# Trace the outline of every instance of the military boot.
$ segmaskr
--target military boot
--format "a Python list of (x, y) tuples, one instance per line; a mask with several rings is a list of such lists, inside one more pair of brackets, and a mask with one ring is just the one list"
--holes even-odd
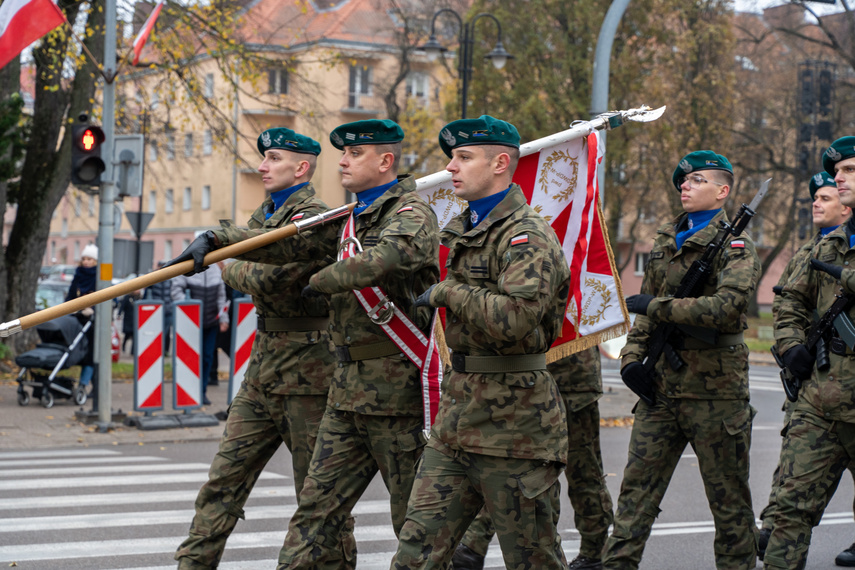
[(603, 566), (601, 560), (587, 557), (580, 554), (572, 561), (568, 564), (568, 570), (602, 570)]
[(451, 568), (454, 570), (482, 570), (484, 565), (485, 556), (479, 554), (462, 543), (457, 546), (451, 562)]
[(850, 547), (838, 554), (835, 560), (835, 565), (843, 567), (855, 567), (855, 542)]

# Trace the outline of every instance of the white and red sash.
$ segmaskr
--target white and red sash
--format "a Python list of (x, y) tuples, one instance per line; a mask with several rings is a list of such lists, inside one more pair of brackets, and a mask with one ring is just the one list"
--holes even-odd
[[(428, 435), (439, 406), (440, 389), (443, 373), (443, 367), (434, 335), (435, 313), (432, 322), (430, 338), (426, 337), (422, 332), (408, 317), (389, 301), (384, 292), (379, 287), (367, 287), (360, 290), (354, 290), (354, 294), (373, 322), (377, 323), (413, 364), (419, 368), (422, 388), (424, 426), (425, 434)], [(338, 259), (346, 259), (363, 250), (355, 236), (354, 222), (355, 218), (351, 213), (342, 233)], [(383, 324), (375, 315), (382, 306), (388, 303), (392, 312), (391, 318)]]

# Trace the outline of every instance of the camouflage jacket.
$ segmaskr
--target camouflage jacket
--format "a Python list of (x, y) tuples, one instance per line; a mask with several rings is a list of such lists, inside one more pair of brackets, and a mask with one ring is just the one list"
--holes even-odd
[[(824, 272), (813, 270), (809, 264), (804, 264), (795, 271), (784, 288), (775, 326), (775, 335), (778, 348), (782, 354), (797, 344), (804, 342), (815, 311), (821, 317), (833, 303), (840, 292), (855, 294), (855, 270), (850, 269), (855, 263), (855, 248), (849, 248), (849, 237), (852, 232), (849, 224), (843, 224), (824, 238), (813, 248), (811, 256), (822, 261), (844, 267), (840, 282)], [(824, 372), (819, 372), (815, 369), (810, 379), (803, 384), (795, 409), (808, 407), (814, 413), (831, 421), (855, 422), (855, 357), (851, 353), (845, 356), (829, 353), (830, 368)], [(855, 319), (855, 307), (848, 310), (849, 319)]]
[[(796, 252), (783, 271), (776, 286), (783, 288), (789, 279), (797, 269), (809, 263), (810, 254), (813, 248), (822, 238), (821, 232), (817, 232), (812, 239), (801, 246)], [(773, 300), (772, 308), (773, 319), (777, 319), (778, 311), (783, 298), (780, 294), (776, 294)]]
[[(748, 236), (726, 236), (724, 249), (715, 257), (710, 278), (703, 284), (700, 297), (677, 299), (672, 297), (693, 262), (701, 257), (706, 246), (716, 236), (720, 220), (727, 220), (725, 212), (721, 211), (702, 229), (687, 239), (678, 251), (676, 244), (676, 233), (686, 219), (685, 214), (659, 228), (644, 274), (641, 293), (655, 296), (648, 306), (647, 316), (638, 315), (621, 355), (623, 367), (630, 362), (640, 362), (646, 357), (648, 337), (660, 323), (701, 326), (726, 334), (742, 333), (747, 327), (746, 309), (760, 274), (760, 265), (753, 242)], [(748, 378), (748, 350), (745, 343), (735, 345), (678, 351), (686, 365), (676, 371), (671, 369), (663, 355), (657, 363), (656, 389), (670, 397), (702, 399), (749, 399)]]
[(576, 411), (599, 399), (603, 395), (601, 363), (601, 357), (597, 345), (562, 358), (548, 365), (548, 369), (553, 376), (558, 387), (564, 398), (565, 402), (571, 402), (572, 410), (567, 411)]
[[(327, 394), (336, 361), (331, 351), (329, 330), (299, 332), (256, 332), (245, 381), (254, 383), (268, 393), (298, 395)], [(223, 279), (232, 288), (251, 295), (259, 317), (328, 317), (329, 303), (327, 297), (318, 297), (307, 303), (300, 295), (310, 276), (332, 260), (320, 257), (314, 261), (292, 262), (276, 265), (239, 260), (228, 264), (223, 272)], [(248, 222), (249, 230), (270, 230), (286, 225), (294, 218), (310, 217), (330, 208), (316, 196), (313, 188), (310, 184), (297, 191), (265, 221), (265, 214), (274, 204), (269, 196), (253, 214)], [(218, 230), (222, 241), (229, 243), (240, 240), (245, 232), (224, 221), (222, 229)], [(284, 239), (277, 245), (284, 249), (297, 246), (297, 240)]]
[[(449, 248), (446, 277), (431, 293), (432, 304), (447, 308), (445, 336), (449, 349), (469, 355), (515, 355), (545, 353), (560, 333), (569, 291), (569, 270), (561, 247), (552, 229), (527, 203), (519, 187), (514, 184), (507, 196), (475, 227), (467, 231), (470, 213), (468, 209), (453, 219), (441, 233), (442, 244)], [(429, 445), (494, 456), (566, 462), (568, 444), (565, 410), (555, 381), (546, 369), (530, 372), (489, 374), (452, 372), (443, 380), (441, 403)]]

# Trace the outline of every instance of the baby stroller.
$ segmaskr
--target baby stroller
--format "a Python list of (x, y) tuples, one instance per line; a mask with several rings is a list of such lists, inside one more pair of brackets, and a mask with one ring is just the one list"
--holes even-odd
[(75, 386), (74, 378), (58, 375), (60, 371), (80, 363), (86, 355), (89, 343), (86, 334), (93, 324), (91, 317), (82, 323), (75, 315), (66, 315), (35, 326), (42, 342), (35, 348), (16, 357), (16, 364), (22, 368), (17, 378), (19, 384), (17, 401), (20, 406), (27, 406), (31, 398), (25, 387), (32, 387), (32, 398), (39, 399), (44, 408), (52, 408), (55, 398), (73, 399), (76, 404), (83, 405), (87, 399), (86, 387), (79, 385)]

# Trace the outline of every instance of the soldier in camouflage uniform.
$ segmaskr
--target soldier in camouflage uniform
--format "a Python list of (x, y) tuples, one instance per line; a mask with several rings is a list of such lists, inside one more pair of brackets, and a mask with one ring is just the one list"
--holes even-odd
[[(568, 482), (568, 495), (574, 510), (575, 527), (582, 537), (579, 554), (568, 566), (568, 570), (597, 570), (601, 568), (601, 552), (608, 535), (608, 530), (613, 521), (612, 502), (605, 480), (600, 445), (600, 419), (598, 401), (603, 395), (600, 352), (597, 345), (549, 364), (547, 368), (556, 381), (566, 409), (569, 436), (568, 461), (564, 471)], [(452, 559), (454, 570), (483, 568), (484, 559), (494, 532), (489, 516), (482, 510), (465, 534)]]
[[(775, 327), (777, 347), (790, 371), (803, 382), (789, 422), (785, 429), (780, 465), (782, 479), (776, 495), (777, 509), (764, 561), (766, 568), (804, 568), (813, 527), (817, 525), (840, 480), (842, 474), (855, 458), (855, 369), (852, 350), (835, 330), (829, 342), (829, 368), (819, 372), (814, 364), (814, 356), (804, 345), (814, 314), (822, 316), (834, 302), (838, 294), (855, 295), (855, 271), (849, 268), (855, 263), (855, 224), (851, 218), (815, 245), (811, 253), (810, 264), (797, 269), (784, 287)], [(823, 155), (823, 165), (828, 174), (834, 174), (841, 204), (855, 208), (855, 136), (837, 139)], [(855, 308), (850, 306), (844, 313), (851, 320), (855, 315)]]
[(566, 563), (557, 530), (560, 505), (558, 476), (566, 463), (568, 442), (565, 410), (556, 384), (546, 367), (545, 353), (560, 333), (569, 290), (569, 269), (558, 241), (549, 225), (528, 205), (520, 187), (510, 182), (519, 157), (519, 136), (514, 126), (488, 116), (451, 122), (440, 133), (440, 146), (451, 159), (446, 169), (451, 172), (455, 195), (468, 201), (470, 206), (445, 227), (440, 237), (449, 250), (446, 278), (420, 298), (418, 302), (446, 308), (446, 342), (453, 351), (451, 372), (443, 381), (440, 407), (418, 473), (392, 568), (446, 568), (462, 535), (483, 506), (489, 514), (498, 533), (506, 568), (565, 569)]
[[(813, 201), (813, 225), (819, 229), (814, 236), (799, 249), (784, 269), (778, 283), (773, 289), (776, 295), (772, 305), (773, 318), (777, 318), (778, 310), (782, 300), (780, 294), (785, 284), (796, 269), (806, 266), (809, 262), (810, 253), (814, 245), (848, 219), (851, 214), (851, 209), (841, 204), (833, 177), (824, 171), (812, 176), (809, 183), (810, 196)], [(768, 504), (759, 515), (762, 525), (758, 537), (758, 557), (762, 560), (771, 534), (776, 504), (775, 497), (780, 481), (780, 461), (773, 474), (772, 483)], [(789, 422), (793, 406), (789, 399), (785, 398), (782, 409), (785, 413), (783, 425), (785, 429)]]
[(642, 363), (647, 353), (647, 340), (658, 324), (695, 325), (708, 329), (704, 335), (687, 336), (681, 329), (669, 342), (686, 364), (673, 371), (663, 356), (657, 363), (653, 396), (636, 403), (628, 457), (615, 514), (614, 531), (607, 541), (603, 558), (603, 568), (619, 569), (637, 568), (669, 481), (687, 444), (695, 451), (716, 530), (714, 545), (716, 567), (732, 570), (756, 567), (755, 528), (748, 477), (752, 419), (756, 412), (749, 404), (748, 351), (742, 336), (747, 325), (746, 310), (761, 269), (751, 238), (726, 236), (725, 249), (714, 259), (712, 272), (697, 298), (676, 299), (672, 296), (692, 263), (699, 258), (718, 230), (719, 221), (728, 220), (722, 207), (733, 185), (732, 167), (726, 158), (710, 151), (695, 151), (683, 158), (672, 176), (686, 213), (659, 228), (645, 271), (640, 294), (627, 298), (628, 309), (638, 314), (622, 353), (622, 377), (629, 386), (638, 386), (646, 376)]
[[(209, 473), (209, 480), (201, 489), (196, 501), (196, 513), (188, 536), (175, 555), (180, 568), (216, 568), (237, 520), (244, 518), (243, 506), (264, 467), (283, 442), (291, 452), (295, 487), (298, 496), (307, 473), (335, 364), (328, 329), (329, 301), (320, 296), (307, 303), (300, 299), (300, 293), (311, 275), (331, 261), (320, 258), (313, 262), (270, 265), (238, 260), (226, 266), (222, 278), (232, 287), (251, 295), (258, 315), (258, 326), (245, 378), (229, 410), (224, 433)], [(275, 128), (262, 132), (256, 144), (263, 157), (259, 170), (268, 196), (248, 221), (248, 228), (274, 229), (330, 209), (317, 197), (310, 181), (321, 149), (316, 141), (285, 128)], [(228, 224), (221, 232), (223, 242), (239, 239), (241, 231)], [(356, 551), (351, 534), (346, 540), (348, 551)], [(285, 246), (298, 243), (293, 240), (283, 240)]]

